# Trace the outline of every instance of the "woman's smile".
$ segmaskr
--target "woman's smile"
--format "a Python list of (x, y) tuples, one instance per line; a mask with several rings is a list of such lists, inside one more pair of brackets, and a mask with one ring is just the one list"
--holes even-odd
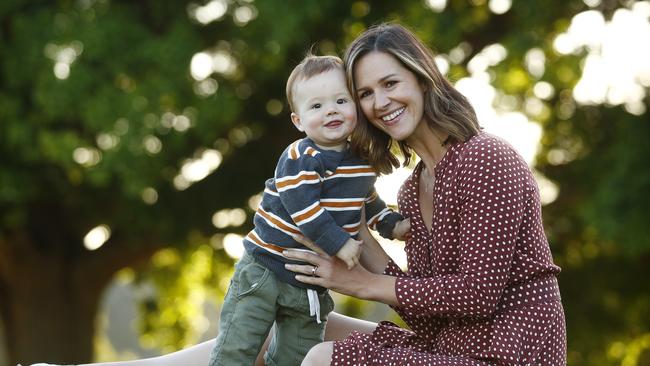
[(406, 109), (405, 107), (401, 107), (387, 115), (381, 117), (385, 124), (389, 125), (393, 124), (397, 122), (397, 118), (402, 115), (402, 114)]

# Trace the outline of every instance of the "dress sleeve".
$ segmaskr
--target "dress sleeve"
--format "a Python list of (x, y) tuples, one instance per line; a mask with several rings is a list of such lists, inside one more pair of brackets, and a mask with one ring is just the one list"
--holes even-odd
[(458, 268), (456, 273), (427, 278), (397, 278), (395, 291), (402, 312), (411, 316), (426, 314), (453, 317), (471, 316), (486, 317), (494, 312), (509, 278), (509, 272), (520, 225), (523, 219), (525, 201), (530, 191), (530, 171), (526, 164), (509, 145), (494, 139), (486, 139), (467, 147), (461, 156), (456, 180), (459, 209), (458, 226)]
[(325, 172), (324, 166), (317, 157), (306, 154), (302, 154), (296, 158), (282, 157), (275, 171), (275, 184), (282, 204), (302, 233), (328, 254), (334, 256), (351, 236), (338, 225), (329, 213), (321, 206), (320, 201), (322, 189), (322, 183)]
[(405, 277), (406, 275), (402, 270), (393, 260), (394, 259), (390, 259), (385, 269), (384, 270), (383, 274), (388, 275), (395, 277)]

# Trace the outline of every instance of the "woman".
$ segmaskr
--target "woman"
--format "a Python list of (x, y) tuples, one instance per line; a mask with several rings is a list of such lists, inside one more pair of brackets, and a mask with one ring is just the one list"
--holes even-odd
[[(399, 25), (387, 24), (368, 29), (349, 46), (345, 58), (348, 81), (362, 113), (353, 142), (354, 148), (382, 173), (388, 173), (399, 163), (389, 149), (393, 141), (398, 143), (408, 162), (413, 151), (421, 160), (399, 191), (400, 212), (411, 219), (411, 236), (406, 245), (408, 271), (404, 273), (366, 232), (362, 265), (348, 271), (342, 262), (320, 255), (291, 251), (285, 254), (313, 265), (289, 265), (301, 282), (318, 285), (358, 298), (383, 302), (393, 307), (413, 331), (404, 330), (389, 322), (381, 322), (371, 332), (355, 331), (345, 338), (319, 344), (308, 353), (302, 365), (564, 365), (566, 356), (565, 322), (556, 276), (561, 269), (553, 264), (548, 243), (543, 231), (538, 188), (526, 163), (506, 142), (480, 131), (474, 111), (468, 102), (437, 70), (432, 54), (410, 31)], [(327, 326), (354, 329), (354, 322), (341, 320)]]

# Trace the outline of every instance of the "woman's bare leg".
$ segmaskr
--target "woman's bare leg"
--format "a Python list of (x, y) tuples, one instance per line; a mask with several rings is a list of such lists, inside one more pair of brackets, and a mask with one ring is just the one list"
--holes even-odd
[(212, 339), (202, 343), (183, 349), (179, 351), (152, 358), (143, 359), (128, 361), (98, 363), (79, 365), (80, 366), (173, 366), (177, 365), (192, 366), (205, 366), (208, 364), (211, 351), (216, 341)]
[(302, 361), (301, 366), (327, 366), (331, 365), (333, 350), (334, 342), (323, 342), (315, 346), (310, 350)]
[(378, 324), (373, 322), (368, 321), (343, 315), (338, 313), (333, 312), (329, 314), (325, 332), (325, 341), (331, 341), (342, 340), (348, 337), (352, 331), (357, 331), (363, 333), (373, 333)]
[[(202, 343), (189, 347), (179, 351), (156, 357), (129, 361), (111, 362), (78, 365), (81, 366), (174, 366), (178, 365), (191, 366), (203, 366), (207, 365), (215, 340), (211, 339)], [(325, 331), (325, 341), (343, 340), (354, 330), (365, 333), (372, 333), (378, 324), (375, 323), (350, 317), (333, 312), (328, 315), (328, 320)], [(255, 366), (264, 366), (263, 356), (268, 348), (270, 341), (270, 334), (266, 340), (257, 358)], [(320, 350), (326, 350), (326, 348), (316, 345), (315, 354), (321, 354)], [(331, 358), (331, 349), (329, 353), (328, 358)]]

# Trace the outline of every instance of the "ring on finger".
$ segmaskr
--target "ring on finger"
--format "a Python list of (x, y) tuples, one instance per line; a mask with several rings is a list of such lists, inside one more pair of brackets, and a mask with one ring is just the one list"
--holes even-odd
[(313, 277), (316, 277), (316, 273), (318, 268), (318, 266), (314, 266), (311, 271)]

